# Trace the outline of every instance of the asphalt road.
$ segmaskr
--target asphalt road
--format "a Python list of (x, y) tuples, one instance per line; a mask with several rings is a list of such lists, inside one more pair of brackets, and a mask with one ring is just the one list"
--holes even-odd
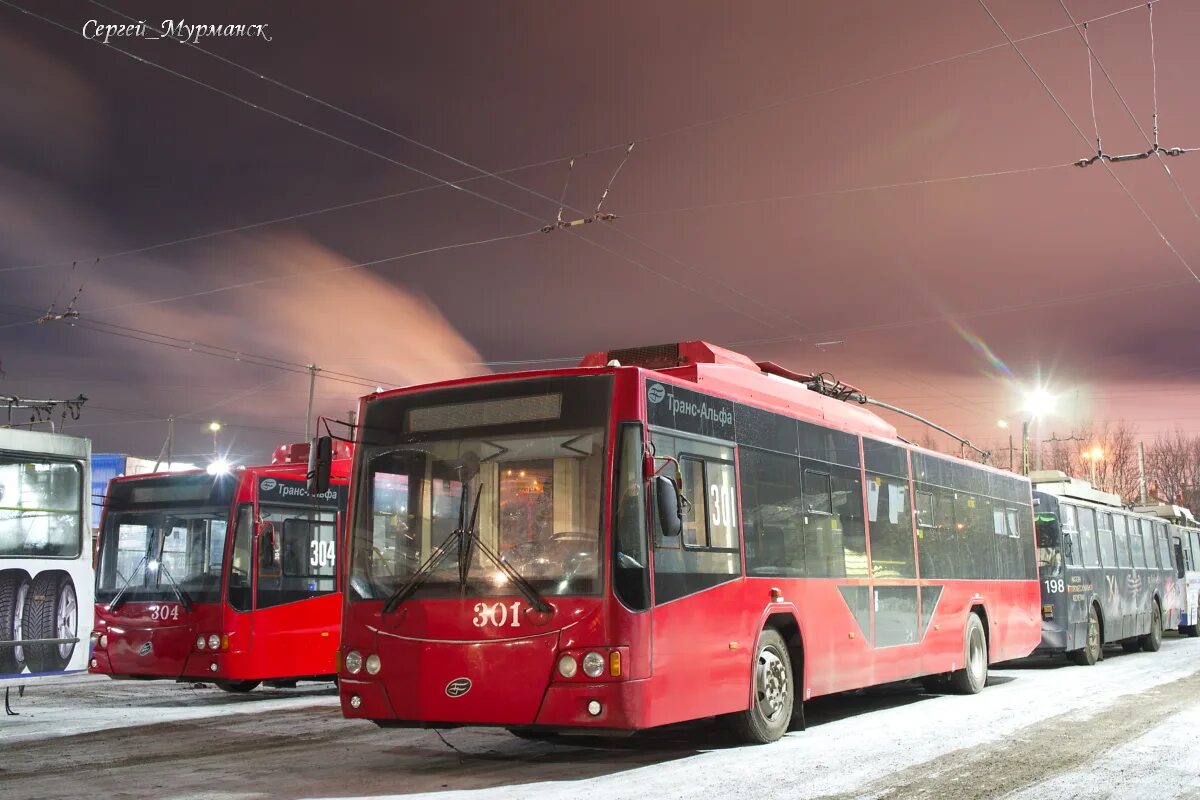
[(0, 798), (7, 800), (70, 798), (206, 798), (214, 800), (412, 796), (491, 798), (770, 798), (795, 797), (882, 798), (1138, 798), (1200, 798), (1200, 640), (1167, 637), (1159, 654), (1110, 652), (1095, 668), (1072, 667), (1063, 660), (1037, 659), (993, 670), (987, 690), (974, 697), (929, 695), (910, 683), (813, 701), (808, 708), (809, 728), (768, 747), (736, 746), (714, 722), (693, 723), (618, 740), (569, 739), (553, 743), (525, 742), (501, 730), (397, 731), (341, 719), (332, 686), (317, 684), (234, 697), (210, 687), (88, 678), (64, 685), (32, 687), (13, 703), (19, 717), (0, 717)]

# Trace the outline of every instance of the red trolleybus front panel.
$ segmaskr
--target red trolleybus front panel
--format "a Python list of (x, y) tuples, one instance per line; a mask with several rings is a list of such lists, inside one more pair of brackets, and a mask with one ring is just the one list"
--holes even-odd
[(112, 481), (110, 486), (102, 526), (96, 589), (96, 644), (91, 671), (116, 675), (154, 677), (178, 677), (182, 675), (203, 675), (209, 663), (197, 657), (196, 639), (221, 630), (222, 604), (222, 574), (229, 519), (237, 478), (230, 475), (187, 474)]
[[(365, 404), (357, 465), (341, 678), (343, 708), (347, 715), (419, 723), (535, 724), (548, 685), (555, 680), (604, 683), (622, 675), (629, 642), (606, 641), (602, 531), (610, 456), (607, 447), (612, 388), (610, 375), (591, 375), (494, 381), (376, 399)], [(600, 678), (587, 678), (580, 660), (573, 678), (555, 678), (558, 660), (573, 646), (596, 649), (603, 662)], [(418, 585), (412, 581), (423, 569), (427, 575)], [(595, 656), (586, 665), (595, 673)], [(533, 594), (519, 591), (523, 581)]]

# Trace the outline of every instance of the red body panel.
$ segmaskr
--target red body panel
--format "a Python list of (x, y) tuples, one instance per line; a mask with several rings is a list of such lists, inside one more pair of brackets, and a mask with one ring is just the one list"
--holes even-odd
[[(986, 623), (990, 663), (1029, 655), (1041, 639), (1040, 597), (1038, 580), (807, 579), (747, 577), (743, 576), (642, 612), (630, 612), (612, 593), (610, 574), (603, 598), (549, 598), (561, 611), (574, 609), (579, 619), (551, 630), (506, 631), (502, 636), (470, 625), (474, 600), (450, 601), (409, 598), (395, 620), (379, 619), (380, 602), (346, 600), (342, 650), (379, 655), (383, 665), (378, 675), (340, 673), (340, 693), (345, 716), (407, 723), (529, 725), (552, 728), (640, 729), (747, 709), (751, 703), (752, 661), (765, 621), (782, 614), (798, 626), (804, 654), (803, 698), (960, 669), (964, 660), (964, 632), (971, 609), (981, 609)], [(655, 381), (682, 385), (849, 432), (894, 440), (896, 430), (867, 410), (819, 395), (760, 371), (750, 360), (712, 347), (687, 350), (693, 361), (652, 374)], [(874, 646), (874, 603), (862, 627), (837, 587), (862, 586), (873, 597), (876, 586), (941, 587), (936, 604), (923, 626), (919, 606), (913, 624), (921, 634), (915, 643), (888, 647)], [(516, 378), (613, 373), (615, 382), (611, 430), (626, 421), (646, 419), (642, 369), (606, 366), (608, 354), (596, 354), (584, 361), (589, 368), (451, 381), (425, 389)], [(619, 678), (563, 680), (556, 667), (559, 654), (609, 648), (626, 648)], [(613, 449), (610, 435), (604, 497), (612, 497)], [(452, 680), (469, 678), (471, 690), (456, 698), (448, 695)], [(611, 507), (603, 520), (604, 553), (611, 552)], [(360, 404), (359, 419), (380, 395), (369, 395)], [(592, 700), (600, 703), (599, 715), (587, 711)]]
[[(113, 612), (103, 603), (96, 603), (91, 672), (116, 677), (178, 679), (191, 678), (233, 682), (321, 677), (336, 674), (343, 598), (340, 591), (275, 606), (238, 611), (228, 604), (228, 570), (221, 579), (220, 603), (194, 603), (191, 612), (177, 602), (124, 602)], [(256, 485), (263, 478), (303, 480), (307, 468), (294, 462), (239, 470), (230, 521), (240, 505), (256, 502)], [(196, 648), (197, 637), (219, 636), (222, 643), (218, 650)], [(345, 480), (350, 462), (336, 460), (334, 474)], [(153, 620), (156, 608), (170, 607), (169, 621)], [(231, 534), (225, 542), (226, 564), (234, 541)], [(337, 547), (339, 561), (344, 540), (339, 531)], [(114, 479), (118, 481), (133, 481), (158, 475)], [(107, 646), (101, 644), (100, 635), (106, 635)]]

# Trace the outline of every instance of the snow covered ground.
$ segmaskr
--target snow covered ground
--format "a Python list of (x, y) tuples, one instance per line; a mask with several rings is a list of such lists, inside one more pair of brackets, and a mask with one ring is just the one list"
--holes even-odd
[(1112, 652), (1094, 668), (1071, 667), (1062, 659), (1040, 659), (993, 671), (989, 688), (973, 697), (928, 695), (915, 685), (896, 685), (809, 703), (809, 728), (768, 747), (733, 746), (713, 723), (693, 723), (621, 740), (524, 741), (497, 729), (387, 730), (340, 716), (331, 686), (311, 683), (294, 690), (258, 690), (244, 697), (177, 684), (116, 682), (94, 678), (54, 687), (38, 687), (13, 702), (21, 717), (0, 717), (0, 798), (208, 798), (214, 800), (277, 798), (461, 798), (471, 800), (580, 797), (621, 798), (930, 798), (1127, 798), (1135, 800), (1200, 796), (1200, 639), (1168, 638), (1159, 654)]

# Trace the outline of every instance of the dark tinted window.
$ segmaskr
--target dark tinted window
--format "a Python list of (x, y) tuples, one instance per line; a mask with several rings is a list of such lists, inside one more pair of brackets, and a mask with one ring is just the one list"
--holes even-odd
[(799, 461), (796, 457), (741, 447), (740, 452), (740, 471), (742, 483), (743, 527), (746, 543), (747, 572), (751, 575), (786, 575), (799, 577), (805, 575), (805, 561)]
[[(906, 451), (902, 448), (872, 441), (868, 450), (868, 440), (864, 440), (864, 456), (868, 468), (866, 500), (874, 577), (915, 577), (915, 558), (911, 509), (909, 503), (909, 488)], [(872, 466), (889, 472), (873, 471)]]
[(1077, 514), (1079, 527), (1082, 559), (1083, 567), (1100, 567), (1098, 543), (1097, 544), (1095, 513), (1093, 509), (1085, 507), (1080, 507)]
[(640, 424), (627, 424), (622, 427), (617, 460), (617, 473), (614, 477), (615, 510), (613, 575), (615, 592), (626, 607), (639, 612), (649, 607), (647, 536), (643, 470), (643, 432)]

